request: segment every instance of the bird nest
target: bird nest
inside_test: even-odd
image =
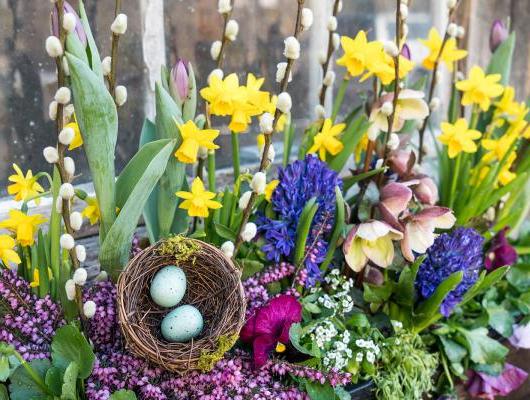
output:
[[[178,236],[159,242],[144,250],[131,260],[118,279],[118,291],[117,296],[119,321],[127,346],[132,353],[166,369],[181,374],[191,371],[208,371],[234,344],[244,323],[245,311],[245,299],[239,271],[228,257],[216,248],[204,242]],[[180,304],[189,304],[195,306],[202,314],[205,326],[199,336],[186,343],[174,343],[166,341],[162,336],[160,331],[161,319],[172,310],[163,308],[154,303],[150,295],[150,285],[154,276],[159,270],[168,265],[177,265],[185,271],[187,282],[186,293]]]

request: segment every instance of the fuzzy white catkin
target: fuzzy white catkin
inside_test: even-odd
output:
[[[320,104],[319,104],[315,106],[315,115],[317,119],[324,119],[326,116],[326,111],[324,107]]]
[[[122,106],[126,103],[127,99],[127,89],[124,85],[120,85],[115,88],[115,94],[116,102],[118,106]]]
[[[54,98],[59,104],[67,105],[66,104],[70,103],[71,97],[71,92],[69,88],[67,87],[60,87],[57,91]]]
[[[222,80],[224,76],[224,74],[223,70],[219,69],[215,69],[211,71],[208,77],[208,83],[210,84],[211,79],[215,76]]]
[[[401,18],[404,20],[408,18],[409,10],[407,4],[401,3],[400,6],[400,10]]]
[[[225,37],[231,41],[235,41],[239,32],[239,25],[237,21],[232,19],[227,22],[225,33]]]
[[[126,14],[120,13],[122,14],[118,14],[111,25],[111,30],[114,34],[118,35],[122,35],[126,32],[128,19]]]
[[[274,163],[276,153],[274,147],[272,143],[270,145],[267,157],[268,162],[272,164],[273,163]],[[263,156],[264,149],[262,150],[262,154]]]
[[[338,4],[337,11],[338,13],[342,12],[343,8],[343,2],[344,1],[340,0]]]
[[[393,104],[389,101],[385,101],[381,107],[381,113],[386,116],[390,116],[392,114],[393,110]]]
[[[407,37],[409,33],[409,28],[407,24],[405,23],[403,23],[402,26],[402,33],[403,37]]]
[[[76,23],[76,18],[74,14],[73,13],[65,12],[63,16],[63,27],[67,32],[71,32],[75,29]]]
[[[222,46],[222,42],[218,40],[212,43],[210,50],[210,54],[213,60],[216,61],[217,61],[220,55],[221,48]]]
[[[43,154],[46,161],[51,164],[56,163],[58,162],[59,158],[58,150],[54,147],[48,146],[43,149]]]
[[[65,200],[69,200],[74,197],[75,193],[75,191],[71,183],[66,182],[61,185],[59,191],[59,196]]]
[[[200,146],[198,152],[198,158],[203,160],[207,158],[208,154],[208,149],[206,147],[202,146]]]
[[[57,119],[57,115],[58,105],[57,101],[53,100],[49,105],[49,118],[53,121],[55,121]]]
[[[274,119],[273,115],[267,112],[263,114],[262,114],[259,119],[259,123],[260,129],[262,133],[269,134],[273,132],[273,125]]]
[[[457,38],[462,39],[465,37],[466,31],[464,27],[463,26],[459,26],[457,30]]]
[[[399,51],[395,42],[393,41],[388,41],[384,43],[384,49],[386,53],[392,57],[396,57],[399,55]]]
[[[221,14],[226,14],[232,11],[231,1],[229,0],[219,0],[218,3],[218,12]]]
[[[279,94],[277,104],[277,108],[283,113],[288,114],[290,111],[292,107],[292,100],[290,94],[286,92],[283,92]]]
[[[70,74],[69,65],[67,60],[66,57],[62,57],[62,64],[63,70],[66,76],[70,76]]]
[[[399,137],[396,133],[391,133],[391,134],[387,143],[387,148],[388,146],[389,150],[396,150],[399,146],[400,142]]]
[[[241,233],[241,238],[246,242],[250,242],[256,236],[257,232],[257,227],[254,223],[250,222],[248,222],[243,229]]]
[[[63,162],[66,173],[71,177],[73,177],[75,174],[75,164],[74,160],[70,157],[64,157]]]
[[[45,48],[47,53],[50,57],[55,58],[59,57],[63,55],[63,49],[60,41],[57,37],[52,35],[47,38],[45,44]]]
[[[337,50],[340,44],[340,35],[338,33],[334,33],[332,36],[332,41],[333,49]]]
[[[431,111],[435,111],[438,110],[441,104],[441,100],[437,97],[433,97],[430,103],[429,102],[429,107]]]
[[[86,318],[90,319],[93,318],[96,312],[97,307],[95,302],[91,300],[87,300],[83,305],[83,312]]]
[[[250,186],[255,193],[259,195],[263,194],[265,192],[266,184],[266,174],[263,172],[257,172],[253,177]]]
[[[327,52],[321,52],[318,57],[318,60],[321,65],[325,64],[327,61]]]
[[[313,24],[314,20],[314,16],[312,10],[308,8],[304,8],[302,9],[301,22],[302,28],[305,30],[309,30],[310,28]]]
[[[70,120],[70,119],[73,115],[75,111],[74,105],[73,104],[69,104],[63,108],[63,116],[66,120]]]
[[[337,30],[338,24],[337,18],[335,16],[331,16],[328,21],[327,27],[328,31],[329,31],[333,32]]]
[[[81,229],[83,222],[83,218],[81,213],[76,211],[70,214],[70,224],[72,228],[74,231],[78,231]]]
[[[276,79],[276,83],[281,83],[285,77],[286,71],[288,64],[287,62],[281,62],[277,64]],[[289,77],[288,82],[292,82],[292,71],[289,72]]]
[[[79,262],[83,263],[86,259],[86,248],[82,245],[77,245],[76,244],[75,249],[76,256]]]
[[[325,76],[323,80],[323,84],[328,87],[333,85],[335,81],[336,75],[334,71],[328,71]]]
[[[63,199],[61,197],[57,197],[55,204],[55,209],[58,214],[62,214]]]
[[[102,72],[105,76],[109,76],[111,72],[112,59],[110,56],[106,56],[102,61],[101,65],[102,69]]]
[[[234,243],[230,241],[225,241],[221,246],[221,250],[225,255],[226,256],[230,258],[232,257],[235,249]]]
[[[64,250],[69,250],[73,249],[75,245],[75,241],[73,237],[70,234],[66,233],[60,236],[60,244],[61,248],[66,249]]]
[[[250,200],[252,193],[251,191],[245,191],[241,196],[238,202],[238,205],[239,209],[243,210],[246,209],[247,206]]]
[[[299,58],[300,56],[300,44],[296,37],[292,36],[286,38],[284,42],[285,45],[284,49],[284,53],[283,53],[286,58],[295,60]]]
[[[447,32],[450,37],[456,37],[458,33],[458,25],[455,23],[450,23],[447,28]]]
[[[375,167],[375,169],[379,169],[382,168],[384,162],[383,158],[379,158],[376,162]]]
[[[75,282],[72,280],[74,279],[70,279],[65,282],[65,290],[67,298],[69,301],[73,301],[75,299],[76,291]]]
[[[75,270],[73,276],[74,283],[79,286],[83,286],[86,282],[88,277],[87,270],[84,268],[80,267]]]
[[[74,138],[75,134],[74,130],[70,127],[64,127],[60,132],[58,136],[59,142],[64,145],[69,145],[72,141]]]
[[[449,9],[453,9],[456,5],[457,4],[457,0],[447,0],[447,6]]]

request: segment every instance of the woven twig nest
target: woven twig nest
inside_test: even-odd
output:
[[[119,321],[127,346],[132,353],[166,369],[181,374],[194,370],[207,371],[234,345],[244,321],[245,313],[245,300],[240,278],[240,272],[224,254],[215,247],[200,241],[177,236],[148,247],[131,260],[118,279],[118,291],[117,296]],[[168,265],[177,265],[185,271],[187,282],[186,294],[180,304],[189,304],[195,306],[203,315],[204,327],[200,335],[187,343],[172,343],[165,340],[160,333],[161,320],[171,310],[162,308],[152,301],[149,290],[152,279],[159,270]]]

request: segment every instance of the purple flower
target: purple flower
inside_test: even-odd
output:
[[[509,243],[506,237],[506,233],[509,228],[505,228],[496,234],[492,240],[484,262],[486,269],[490,271],[501,267],[515,264],[518,258],[516,250]]]
[[[410,60],[412,59],[411,55],[411,51],[409,46],[405,43],[402,48],[401,53],[402,56],[408,60]]]
[[[181,101],[184,101],[187,97],[189,93],[189,77],[186,65],[182,59],[179,59],[175,66],[171,70],[171,77],[172,83]]]
[[[509,36],[509,32],[507,28],[502,20],[497,19],[493,23],[491,27],[490,34],[490,48],[493,53]]]
[[[510,344],[515,347],[518,348],[530,349],[530,323],[523,325],[513,325],[513,333],[509,340]]]
[[[87,38],[86,33],[79,17],[74,8],[66,1],[64,1],[63,5],[65,13],[70,13],[74,15],[76,20],[75,32],[79,39],[81,43],[85,46],[87,45]],[[58,14],[57,9],[54,5],[51,20],[51,32],[53,36],[59,37],[59,31]]]
[[[466,386],[467,391],[471,396],[482,399],[494,400],[496,396],[505,396],[520,387],[526,379],[528,375],[525,371],[510,364],[506,363],[503,372],[498,376],[493,376],[471,370],[467,374],[469,379]]]

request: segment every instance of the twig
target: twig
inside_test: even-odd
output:
[[[335,50],[333,43],[333,39],[334,31],[330,30],[328,37],[328,42],[327,57],[325,62],[322,66],[323,78],[324,80],[330,65],[332,56]],[[328,86],[324,84],[322,85],[319,97],[320,105],[324,106],[327,92]],[[338,14],[341,0],[335,0],[332,15],[335,18]]]
[[[111,69],[110,74],[108,78],[109,87],[109,91],[112,96],[116,101],[115,91],[116,85],[117,61],[118,55],[118,51],[119,35],[112,32],[111,57]],[[116,18],[120,11],[121,7],[121,0],[115,0],[115,7],[114,18]]]

